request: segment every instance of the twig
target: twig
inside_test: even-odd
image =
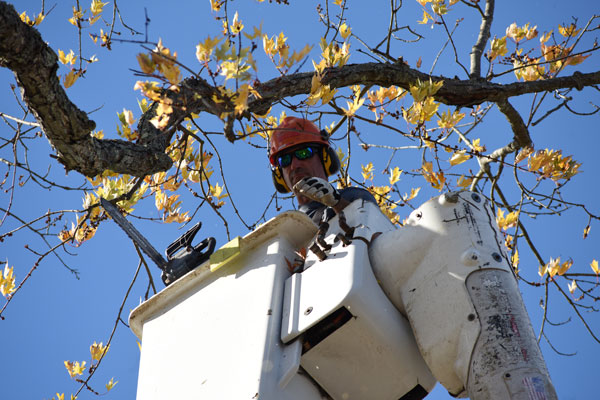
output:
[[[117,317],[107,343],[106,348],[100,359],[99,359],[97,364],[95,364],[93,369],[90,373],[86,380],[82,382],[82,384],[74,396],[76,398],[83,389],[87,388],[91,390],[88,383],[99,367],[106,354],[107,351],[111,343],[119,322],[121,319],[121,314],[125,305],[126,301],[135,282],[142,265],[141,259],[137,268],[133,278],[128,288],[124,298],[120,307],[118,313]],[[133,244],[135,245],[137,251],[137,245]]]

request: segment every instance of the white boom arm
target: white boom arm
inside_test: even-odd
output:
[[[463,397],[467,395],[473,400],[556,399],[556,395],[526,311],[491,208],[478,194],[469,192],[446,194],[430,200],[412,213],[403,228],[385,233],[376,238],[370,247],[370,257],[374,271],[389,298],[410,321],[422,354],[433,374],[451,394]]]

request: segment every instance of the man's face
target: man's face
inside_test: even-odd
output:
[[[306,145],[297,146],[282,153],[282,154],[292,154],[291,163],[286,167],[282,167],[282,171],[284,179],[288,187],[292,189],[297,182],[306,177],[319,177],[327,180],[327,176],[325,172],[322,164],[320,155],[321,149],[315,147],[315,153],[312,157],[302,160],[293,155],[294,150],[299,148],[306,147]],[[309,199],[296,193],[299,205],[305,204],[310,202],[310,199]]]

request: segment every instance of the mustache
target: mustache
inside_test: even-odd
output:
[[[290,171],[289,176],[293,184],[297,183],[297,182],[303,178],[311,175],[309,171],[301,167]]]

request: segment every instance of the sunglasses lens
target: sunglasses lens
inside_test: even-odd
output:
[[[283,155],[278,157],[277,159],[278,165],[282,168],[286,167],[290,165],[292,160],[292,154],[285,154]]]
[[[310,158],[314,153],[313,148],[309,147],[298,149],[294,152],[296,158],[300,160],[304,160]]]

